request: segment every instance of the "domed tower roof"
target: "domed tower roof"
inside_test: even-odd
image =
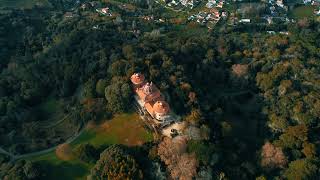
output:
[[[167,102],[163,101],[158,101],[153,105],[153,109],[155,113],[165,114],[169,113],[170,110],[169,105]]]
[[[145,79],[144,75],[140,73],[135,73],[130,77],[132,78],[130,78],[132,83],[136,85],[139,85],[143,83]]]

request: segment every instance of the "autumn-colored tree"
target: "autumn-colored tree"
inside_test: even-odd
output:
[[[165,137],[162,141],[158,146],[158,155],[159,155],[161,160],[168,166],[176,164],[179,156],[186,152],[187,144],[186,145],[187,141],[186,138],[181,137],[177,137],[172,139]]]
[[[233,66],[232,64],[232,68],[231,66],[233,74],[237,76],[237,77],[241,77],[245,76],[248,72],[248,65],[244,64],[234,64]]]
[[[285,167],[287,163],[287,159],[282,150],[280,147],[277,147],[270,143],[271,142],[267,142],[263,145],[261,153],[261,166],[265,168],[271,169],[276,168],[283,168]]]
[[[285,178],[291,180],[307,180],[320,178],[317,175],[319,166],[318,166],[313,162],[307,159],[300,159],[293,161],[290,163],[288,168],[284,173]]]
[[[90,178],[96,180],[120,180],[124,179],[129,180],[138,180],[143,179],[142,171],[139,168],[139,166],[136,161],[132,156],[128,154],[124,146],[120,145],[112,145],[100,154],[100,158],[97,162],[96,164],[91,171],[91,173]]]
[[[292,87],[292,81],[290,80],[283,80],[280,82],[280,86],[278,88],[278,94],[281,95],[279,96],[284,95],[289,92],[289,91]]]
[[[161,160],[167,165],[167,168],[170,173],[170,174],[173,179],[188,180],[193,178],[196,174],[196,169],[198,165],[198,162],[195,155],[186,153],[187,145],[187,141],[185,137],[178,136],[178,137],[172,139],[165,137],[162,141],[158,146],[158,156],[159,154]]]
[[[295,126],[292,126],[288,127],[284,133],[279,138],[281,143],[279,144],[285,148],[298,148],[302,147],[303,142],[305,142],[308,138],[308,128],[304,125],[299,125]]]
[[[170,172],[171,176],[173,179],[186,180],[192,180],[192,179],[197,173],[198,162],[196,158],[195,154],[189,154],[185,153],[179,157],[176,165],[172,167],[171,171]]]
[[[185,118],[187,122],[191,123],[191,124],[195,125],[199,123],[202,117],[202,114],[200,110],[198,109],[192,109],[190,114]]]
[[[188,96],[189,99],[188,104],[191,104],[197,102],[197,100],[196,93],[194,92],[190,92]]]
[[[285,131],[285,130],[289,125],[289,123],[287,119],[283,117],[279,116],[277,116],[277,115],[273,113],[269,115],[269,120],[268,125],[271,129],[272,131],[277,132],[281,132]]]
[[[316,156],[316,148],[314,144],[308,142],[304,142],[303,144],[303,148],[302,151],[304,155],[308,158],[312,158]]]

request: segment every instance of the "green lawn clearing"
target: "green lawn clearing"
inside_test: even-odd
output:
[[[93,127],[88,127],[75,141],[70,144],[72,145],[76,145],[84,143],[89,143],[95,146],[99,146],[107,144],[122,144],[130,146],[143,144],[145,142],[153,140],[153,134],[145,130],[143,122],[140,118],[135,112],[131,114],[123,114],[115,116],[112,120],[104,122],[103,124],[97,125],[93,125]]]
[[[153,140],[153,134],[145,129],[143,123],[138,114],[134,113],[128,114],[123,114],[115,116],[112,120],[108,120],[101,124],[92,124],[85,129],[82,134],[71,143],[70,144],[73,150],[77,146],[84,143],[88,143],[98,147],[106,146],[112,144],[122,144],[132,146],[140,145],[146,142]],[[46,172],[46,179],[50,180],[53,179],[65,180],[74,179],[86,179],[86,176],[89,174],[90,170],[93,166],[93,164],[89,164],[82,162],[76,158],[66,161],[59,159],[54,151],[46,154],[30,157],[26,159],[36,162],[39,162],[45,165],[48,172]]]

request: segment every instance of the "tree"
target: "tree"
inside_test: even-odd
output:
[[[198,109],[192,109],[190,114],[185,118],[187,122],[191,123],[191,124],[195,125],[199,124],[200,121],[202,117],[202,114],[200,110]]]
[[[304,142],[303,145],[302,153],[303,151],[303,153],[307,158],[311,158],[316,157],[316,146],[313,144],[308,142]]]
[[[297,159],[299,160],[292,161],[289,165],[288,169],[284,172],[284,175],[287,179],[291,180],[307,180],[314,179],[318,178],[317,173],[319,173],[318,168],[318,166],[311,161],[307,159]]]
[[[0,178],[6,180],[31,180],[38,180],[43,179],[44,175],[45,174],[42,174],[43,171],[39,164],[30,162],[28,161],[21,160],[11,164],[3,164],[0,169]]]
[[[275,132],[281,132],[285,131],[285,130],[289,125],[288,120],[286,118],[279,116],[278,116],[275,114],[270,112],[268,126]]]
[[[283,152],[281,148],[275,146],[269,142],[267,142],[263,145],[261,153],[261,166],[265,168],[271,169],[276,168],[283,168],[285,167],[287,163],[287,159]]]
[[[81,160],[88,163],[93,163],[97,160],[99,155],[97,150],[93,145],[89,144],[85,143],[87,144],[80,144],[80,145],[76,147],[75,151],[75,155]]]
[[[173,179],[186,180],[192,180],[193,178],[197,173],[198,162],[196,158],[195,154],[189,154],[185,153],[181,156],[180,156],[178,160],[176,165],[174,166],[170,172]]]
[[[231,66],[232,70],[232,73],[238,77],[242,77],[246,75],[247,75],[248,71],[248,65],[244,64],[235,64]]]
[[[106,180],[104,179],[113,180],[121,180],[119,179],[136,180],[143,179],[143,175],[141,169],[140,171],[139,166],[134,158],[127,151],[124,146],[120,145],[112,145],[100,154],[100,158],[95,165],[91,171],[91,178],[95,180]]]
[[[86,98],[94,98],[94,92],[95,94],[94,88],[95,82],[93,78],[91,78],[84,84],[83,93],[83,97]]]
[[[187,142],[185,138],[179,137],[174,138],[172,139],[165,137],[162,141],[158,146],[158,155],[159,155],[161,160],[168,166],[173,166],[177,163],[179,155],[180,156],[186,152],[187,145],[186,142]]]
[[[225,121],[222,121],[221,123],[221,127],[222,135],[225,136],[230,136],[230,135],[232,132],[232,126],[229,122]]]
[[[308,132],[308,128],[304,125],[298,125],[296,126],[292,126],[288,127],[284,133],[279,138],[281,143],[279,144],[281,145],[285,148],[301,148],[304,141],[307,141],[308,137],[307,138]]]
[[[208,165],[211,161],[214,154],[214,148],[213,144],[206,144],[202,141],[190,140],[187,144],[187,152],[189,153],[193,153],[196,155],[197,159],[198,160],[206,165]]]
[[[30,163],[32,162],[28,161],[24,164],[23,170],[25,175],[26,175],[27,179],[40,179],[41,175],[42,177],[41,170],[38,165],[39,164]]]
[[[187,144],[186,138],[182,137],[178,137],[171,139],[166,137],[163,140],[158,146],[158,156],[159,154],[161,160],[167,165],[167,168],[170,173],[170,174],[173,179],[188,180],[193,178],[196,174],[196,170],[198,166],[198,162],[196,158],[195,154],[190,154],[186,153],[187,146],[186,142]]]
[[[107,105],[110,110],[115,113],[124,112],[128,109],[130,102],[132,92],[129,84],[125,82],[117,81],[106,87],[105,92],[105,96],[107,101]]]
[[[122,76],[126,75],[126,73],[128,69],[129,65],[128,67],[128,62],[124,60],[116,60],[116,61],[112,63],[108,70],[111,75],[114,76]]]
[[[103,96],[104,94],[105,89],[107,85],[107,81],[104,79],[99,79],[97,83],[96,84],[96,92],[99,96]]]

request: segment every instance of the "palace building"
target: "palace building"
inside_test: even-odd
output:
[[[170,115],[170,109],[169,105],[165,100],[159,89],[158,89],[154,83],[150,82],[146,82],[144,75],[140,73],[134,73],[131,77],[132,86],[135,93],[135,97],[138,103],[144,110],[148,112],[153,119],[155,119],[158,124],[166,123],[171,120]]]

